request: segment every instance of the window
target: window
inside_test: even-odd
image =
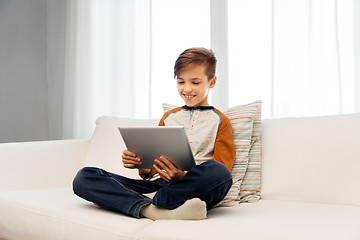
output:
[[[263,100],[263,114],[264,118],[273,117],[291,117],[336,114],[353,112],[355,107],[354,90],[354,48],[353,1],[349,0],[339,1],[310,1],[294,0],[290,2],[285,0],[268,1],[264,0],[255,1],[245,0],[241,1],[229,0],[228,16],[229,38],[229,94],[230,106],[248,102],[258,98]]]
[[[183,103],[177,92],[176,83],[173,76],[173,69],[175,61],[181,52],[188,48],[201,46],[210,48],[210,5],[209,0],[174,0],[170,1],[166,0],[153,0],[151,9],[152,13],[152,62],[151,85],[151,111],[150,118],[162,117],[163,112],[161,107],[163,102],[174,104],[182,105]]]
[[[270,115],[271,91],[271,47],[272,37],[271,33],[272,25],[272,17],[271,13],[272,7],[271,1],[265,0],[252,1],[250,0],[239,1],[235,0],[228,0],[228,17],[229,69],[229,107],[250,102],[260,98],[263,102],[264,107],[263,115]]]

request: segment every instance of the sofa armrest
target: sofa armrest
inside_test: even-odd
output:
[[[55,188],[70,187],[73,179],[76,173],[83,165],[89,142],[89,140],[58,140],[56,141],[44,141],[34,142],[12,143],[6,143],[0,144],[0,191],[11,190],[37,189],[42,188]]]

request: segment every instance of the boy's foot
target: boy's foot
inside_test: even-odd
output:
[[[195,198],[188,200],[182,205],[175,209],[171,210],[159,208],[152,204],[149,205],[142,208],[140,212],[142,215],[153,220],[199,220],[206,219],[207,210],[206,209],[206,203],[198,198]]]

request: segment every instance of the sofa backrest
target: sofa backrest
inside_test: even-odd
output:
[[[262,137],[262,188],[261,195],[263,199],[274,199],[328,203],[360,205],[360,113],[353,114],[319,117],[274,119],[263,120]]]
[[[45,141],[6,143],[0,144],[0,191],[54,188],[64,188],[71,187],[73,179],[76,173],[84,163],[85,156],[88,150],[89,139],[78,139],[76,140],[65,140]]]
[[[319,117],[299,118],[267,119],[263,121],[261,138],[262,172],[262,180],[261,198],[287,200],[360,205],[360,145],[359,141],[360,133],[360,113],[355,114]],[[85,165],[101,167],[122,175],[134,178],[139,178],[137,172],[123,168],[121,161],[121,154],[125,146],[117,130],[117,126],[140,125],[156,125],[159,119],[147,120],[121,119],[109,117],[102,117],[97,120],[97,125],[90,143],[86,158]]]
[[[107,116],[102,116],[104,117],[99,117],[96,121],[96,127],[92,137],[90,141],[88,150],[87,154],[85,158],[85,166],[97,167],[108,170],[114,173],[124,176],[136,179],[140,179],[137,171],[124,168],[121,157],[123,151],[126,147],[124,142],[117,127],[126,126],[155,126],[159,123],[159,119],[147,119],[147,120],[124,118],[119,118]]]

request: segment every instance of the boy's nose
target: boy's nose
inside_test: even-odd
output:
[[[189,93],[192,92],[192,88],[189,86],[185,86],[184,91],[185,93]]]

